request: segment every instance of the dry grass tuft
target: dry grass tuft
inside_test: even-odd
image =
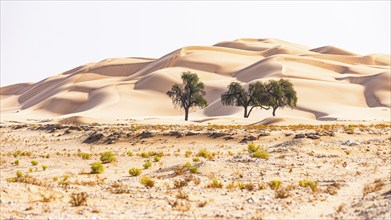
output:
[[[378,179],[377,179],[372,183],[368,184],[364,186],[363,191],[363,196],[366,196],[367,194],[379,191],[383,188],[385,184],[382,180]]]
[[[85,206],[87,205],[87,201],[88,195],[86,192],[81,192],[77,193],[73,193],[71,194],[71,198],[70,202],[72,205],[73,206]]]

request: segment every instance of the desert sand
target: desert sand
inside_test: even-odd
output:
[[[391,102],[390,55],[380,54],[360,55],[331,46],[312,48],[276,39],[239,39],[234,41],[224,41],[211,46],[187,46],[172,52],[158,59],[138,58],[114,58],[83,65],[35,83],[23,83],[0,88],[1,122],[18,121],[22,122],[74,120],[78,119],[83,121],[83,117],[87,117],[89,122],[110,123],[131,120],[159,119],[163,121],[182,121],[183,110],[174,108],[169,97],[165,94],[174,83],[181,83],[180,74],[184,71],[191,71],[197,74],[206,85],[206,98],[209,105],[204,109],[193,109],[189,117],[191,121],[218,123],[226,121],[248,124],[270,119],[271,111],[255,109],[248,120],[242,120],[243,108],[230,106],[221,106],[220,97],[230,82],[238,81],[246,85],[252,82],[283,78],[291,80],[299,97],[296,109],[278,109],[277,115],[288,119],[291,123],[305,121],[315,123],[322,121],[390,121],[390,110]]]
[[[391,215],[391,153],[390,124],[364,125],[347,126],[343,125],[248,126],[216,125],[149,125],[136,123],[132,125],[92,125],[24,124],[1,126],[1,160],[0,197],[1,219],[285,219],[390,219]],[[117,160],[104,165],[104,173],[92,175],[90,165],[100,160],[101,154],[106,151],[111,151]],[[256,158],[248,149],[249,144],[260,145],[268,154],[268,158]],[[146,187],[139,181],[145,177],[151,178],[155,183],[153,187]],[[140,176],[132,176],[127,172],[132,168],[139,168],[142,172]],[[152,167],[143,168],[143,164],[150,161]],[[281,182],[280,187],[274,188],[273,182]],[[310,185],[299,185],[300,181],[307,181]],[[86,195],[77,200],[76,195]],[[211,186],[214,178],[217,182]]]

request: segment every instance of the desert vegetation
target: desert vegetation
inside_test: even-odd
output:
[[[391,152],[390,128],[389,124],[379,124],[369,125],[357,124],[349,126],[341,124],[319,125],[291,125],[287,126],[263,125],[185,125],[137,124],[128,125],[92,125],[74,126],[72,132],[63,135],[66,130],[70,129],[70,125],[58,125],[54,132],[43,130],[47,125],[33,124],[16,130],[13,125],[3,126],[1,132],[2,147],[0,167],[2,171],[0,186],[2,191],[1,215],[8,217],[29,218],[34,215],[40,218],[71,218],[118,217],[151,218],[158,216],[165,218],[185,217],[190,218],[280,218],[291,216],[302,219],[325,218],[365,218],[385,218],[389,213],[387,196],[391,186],[388,174]],[[102,138],[90,143],[83,142],[98,134]],[[112,136],[120,133],[110,142],[100,141]],[[156,207],[145,212],[142,207]],[[307,211],[316,208],[317,212]]]
[[[252,110],[257,107],[267,110],[272,109],[272,115],[275,116],[275,113],[278,108],[283,108],[287,106],[291,107],[291,108],[295,107],[298,99],[292,83],[289,80],[281,79],[279,81],[271,80],[267,82],[263,83],[259,81],[257,82],[249,83],[247,92],[239,82],[233,82],[228,85],[228,91],[224,92],[221,96],[221,101],[223,105],[227,105],[242,106],[244,109],[244,118],[248,118],[250,115]]]

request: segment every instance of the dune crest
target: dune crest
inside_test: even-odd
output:
[[[142,58],[110,58],[94,63],[85,64],[35,83],[21,83],[0,88],[1,121],[18,121],[50,119],[63,122],[102,121],[116,121],[144,117],[173,117],[170,119],[182,119],[182,110],[174,107],[166,93],[173,84],[181,82],[180,76],[181,72],[190,71],[197,73],[206,86],[208,106],[201,110],[194,109],[190,116],[190,120],[208,123],[223,118],[242,119],[242,109],[238,107],[223,106],[220,101],[220,96],[230,82],[238,81],[247,86],[250,82],[284,78],[292,81],[298,94],[299,101],[295,109],[277,109],[277,115],[282,118],[271,119],[271,111],[255,109],[248,120],[248,123],[273,123],[295,121],[301,118],[303,122],[318,120],[363,120],[390,121],[391,91],[390,55],[383,54],[360,55],[332,46],[325,46],[312,49],[303,45],[270,38],[260,39],[243,38],[232,41],[224,41],[211,46],[187,46],[174,51],[158,59]]]

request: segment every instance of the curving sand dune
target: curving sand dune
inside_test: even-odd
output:
[[[86,64],[35,83],[21,83],[0,88],[1,121],[54,120],[64,122],[81,122],[85,121],[114,122],[132,119],[155,118],[167,120],[183,120],[183,110],[173,107],[170,99],[165,94],[173,84],[181,82],[180,75],[182,71],[191,71],[197,73],[206,86],[206,98],[209,104],[205,109],[194,109],[189,118],[195,122],[207,123],[231,120],[243,123],[305,123],[329,120],[372,121],[390,121],[391,91],[390,55],[381,54],[359,55],[336,47],[328,46],[311,49],[305,46],[276,39],[254,39],[244,38],[233,41],[224,41],[211,46],[188,46],[172,52],[158,59],[140,58],[111,58],[95,63]],[[277,109],[278,118],[270,118],[271,111],[255,109],[249,119],[242,119],[242,108],[221,105],[220,96],[230,82],[237,81],[241,82],[246,86],[250,83],[259,80],[263,81],[285,78],[293,82],[299,98],[297,109]]]

